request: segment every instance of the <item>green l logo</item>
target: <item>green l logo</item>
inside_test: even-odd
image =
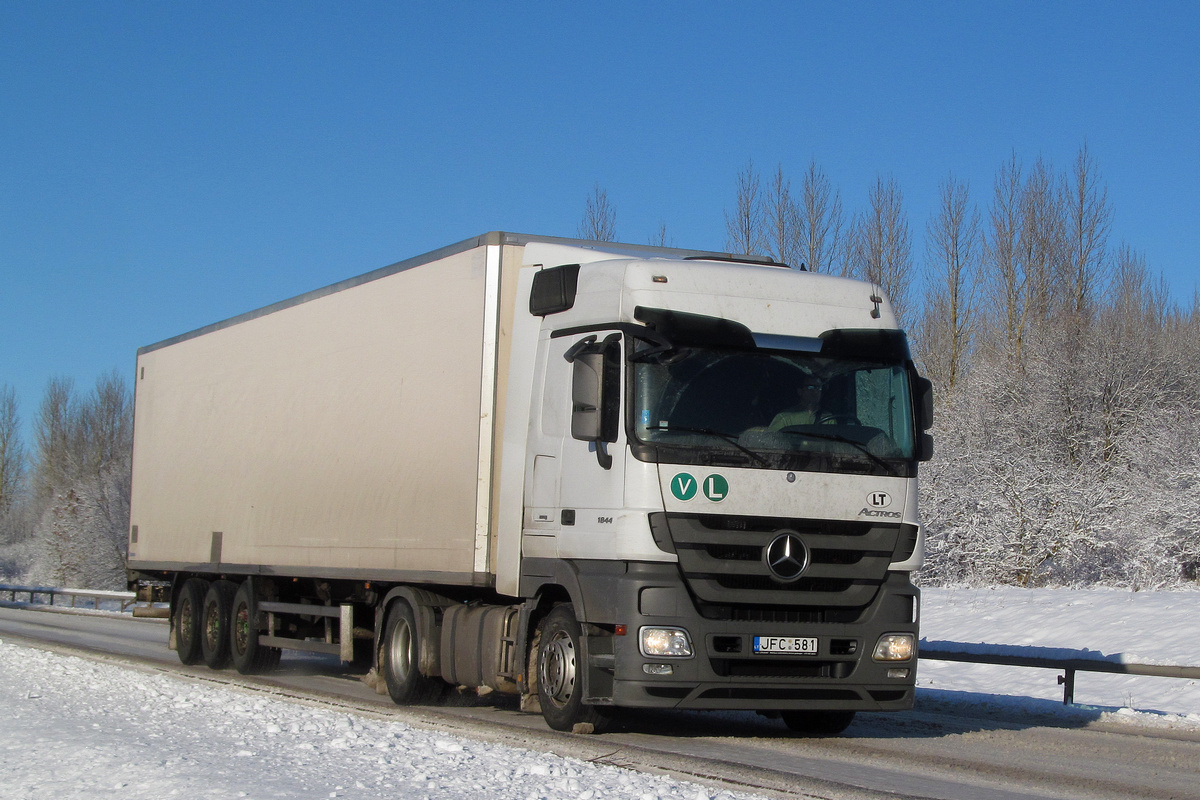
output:
[[[686,501],[692,499],[696,494],[698,487],[698,483],[694,477],[688,473],[679,473],[672,480],[670,485],[673,496],[680,501]]]
[[[712,474],[705,480],[704,487],[704,495],[711,501],[718,502],[724,499],[728,495],[729,487],[727,480],[718,474]]]

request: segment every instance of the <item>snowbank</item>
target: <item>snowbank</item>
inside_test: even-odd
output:
[[[398,798],[520,800],[556,799],[731,800],[752,796],[714,791],[693,783],[416,729],[401,722],[377,720],[208,684],[0,643],[0,791],[6,799],[120,798],[126,800],[173,798]]]

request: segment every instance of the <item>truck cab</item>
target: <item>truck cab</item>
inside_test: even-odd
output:
[[[877,286],[755,262],[640,258],[528,245],[526,251],[530,338],[536,332],[529,407],[518,595],[566,588],[581,630],[575,667],[586,705],[755,710],[780,715],[796,728],[846,725],[855,711],[909,708],[913,703],[919,596],[908,575],[921,564],[923,538],[916,508],[916,466],[930,456],[930,384],[916,374],[905,337]]]

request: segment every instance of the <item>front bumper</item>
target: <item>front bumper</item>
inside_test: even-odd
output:
[[[700,614],[693,603],[674,564],[635,563],[614,584],[610,574],[604,582],[616,607],[613,622],[625,625],[626,635],[588,635],[591,702],[610,702],[617,706],[666,708],[771,710],[812,709],[886,711],[913,707],[917,652],[908,661],[876,662],[871,658],[879,637],[889,633],[910,633],[916,642],[919,593],[905,573],[890,573],[866,607],[827,615],[816,609],[799,614],[794,610],[739,608],[734,613]],[[640,652],[638,631],[644,626],[683,628],[690,634],[693,655],[689,657],[649,657]],[[815,637],[818,648],[810,655],[766,655],[754,653],[755,636]],[[587,585],[586,568],[580,572],[581,584]],[[660,672],[669,664],[670,674],[647,674]]]

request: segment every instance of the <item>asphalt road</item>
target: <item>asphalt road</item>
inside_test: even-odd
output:
[[[809,740],[792,735],[780,722],[742,713],[644,712],[622,714],[609,734],[581,736],[550,731],[539,716],[520,713],[513,697],[451,693],[440,705],[400,709],[361,682],[361,673],[326,657],[286,653],[280,669],[269,676],[246,678],[234,672],[182,666],[166,646],[167,628],[165,622],[90,615],[82,616],[0,607],[0,638],[128,663],[136,668],[169,672],[193,679],[238,684],[476,738],[622,766],[720,782],[728,787],[782,796],[852,800],[881,797],[951,800],[1014,800],[1018,798],[1200,798],[1200,735],[1182,731],[1162,731],[1106,726],[1099,721],[1066,724],[1060,719],[1025,719],[976,711],[923,709],[893,714],[861,714],[843,737]]]

